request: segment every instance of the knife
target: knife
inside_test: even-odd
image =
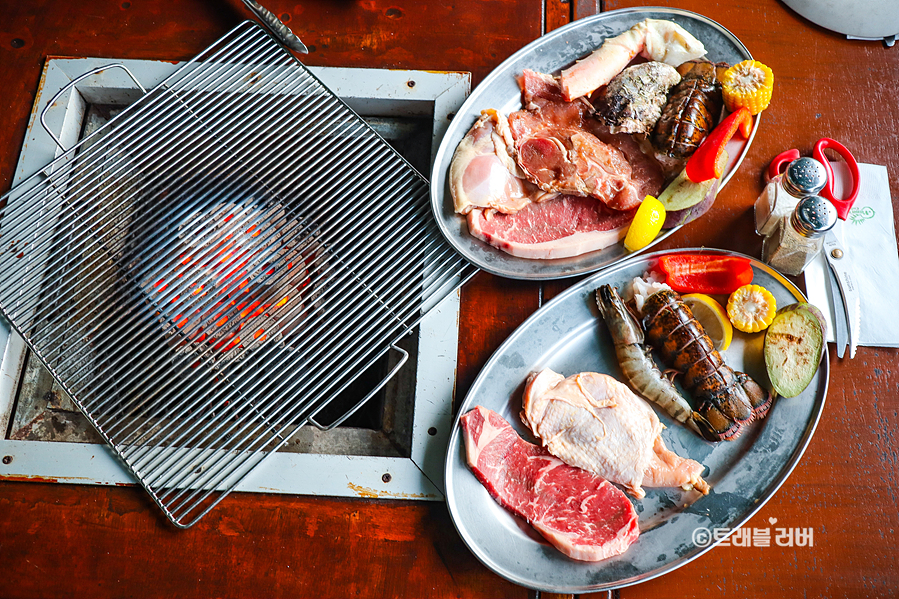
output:
[[[831,293],[830,302],[831,306],[832,322],[834,329],[834,338],[838,357],[842,359],[848,344],[848,317],[844,308],[837,278],[828,265],[825,275],[829,281]]]
[[[838,355],[842,359],[845,347],[845,335],[841,342],[840,331],[841,326],[848,328],[848,336],[849,358],[854,359],[857,350],[860,325],[860,296],[854,274],[842,244],[837,237],[832,229],[824,236],[823,251],[832,273],[832,291],[839,291],[833,295],[834,306],[840,302],[844,318],[839,318],[837,309],[834,312],[835,337]]]
[[[298,37],[285,25],[280,20],[277,16],[254,0],[243,0],[244,4],[255,14],[270,31],[275,34],[286,47],[301,53],[308,53],[308,49]]]

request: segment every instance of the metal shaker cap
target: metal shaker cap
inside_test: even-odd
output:
[[[808,238],[816,238],[822,236],[836,224],[837,214],[835,207],[827,200],[819,196],[808,196],[799,201],[791,216],[790,221],[794,229],[801,235]]]
[[[785,171],[783,179],[783,187],[786,192],[795,197],[802,197],[815,195],[824,188],[827,182],[827,175],[824,165],[816,159],[808,157],[800,157],[789,164]]]

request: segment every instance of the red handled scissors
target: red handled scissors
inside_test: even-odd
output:
[[[839,218],[845,220],[858,195],[860,180],[859,168],[856,160],[849,150],[841,143],[829,138],[822,138],[814,145],[813,157],[824,165],[828,178],[827,183],[819,195],[827,199],[835,206]],[[846,198],[841,199],[836,197],[834,193],[834,176],[830,162],[823,151],[827,149],[833,149],[841,156],[846,163],[852,179],[852,187]],[[767,176],[771,179],[780,174],[787,164],[800,157],[799,151],[795,149],[790,149],[776,156],[769,165]]]

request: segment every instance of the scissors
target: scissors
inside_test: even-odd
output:
[[[838,357],[843,358],[847,344],[849,348],[849,359],[854,358],[857,350],[860,325],[860,296],[855,273],[847,258],[847,254],[842,242],[842,227],[839,223],[824,236],[823,247],[825,258],[829,265],[832,306],[834,317],[835,340]],[[860,175],[857,161],[848,149],[842,144],[830,138],[821,138],[814,146],[813,157],[823,165],[827,174],[827,183],[819,194],[834,205],[839,219],[845,221],[857,197],[860,183]],[[834,176],[830,162],[824,152],[827,149],[833,149],[843,158],[847,165],[852,181],[851,189],[845,198],[837,198],[834,189]],[[778,175],[784,166],[801,155],[795,148],[777,155],[770,165],[767,174],[769,179]]]

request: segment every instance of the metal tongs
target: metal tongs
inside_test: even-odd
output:
[[[857,350],[860,325],[860,296],[853,267],[846,258],[848,254],[843,244],[842,224],[839,220],[845,221],[857,197],[860,183],[860,174],[857,161],[848,149],[842,144],[830,138],[821,138],[814,146],[813,157],[823,165],[827,174],[827,183],[818,195],[830,201],[836,209],[838,220],[836,225],[824,236],[823,249],[825,258],[830,268],[831,303],[833,318],[835,342],[838,357],[843,358],[847,344],[849,348],[849,359],[854,358]],[[845,160],[852,178],[852,185],[849,194],[844,199],[836,198],[834,190],[834,176],[830,162],[824,153],[824,149],[833,149]],[[798,150],[794,149],[782,153],[775,158],[769,167],[769,175],[777,174],[784,165],[800,156]]]
[[[277,16],[254,0],[243,0],[244,3],[262,22],[286,47],[301,53],[308,53],[308,49],[298,37],[284,24],[280,20]]]

